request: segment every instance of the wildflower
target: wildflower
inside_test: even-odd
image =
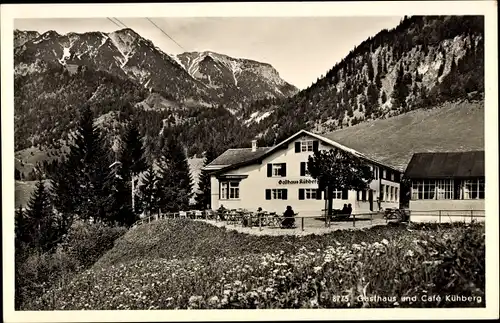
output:
[[[235,286],[238,286],[242,285],[242,282],[238,280],[237,279],[234,283]]]
[[[390,244],[389,243],[389,241],[385,239],[384,238],[381,242],[386,245]]]
[[[310,306],[313,307],[318,307],[319,304],[318,303],[317,299],[311,299],[310,302]]]
[[[315,273],[317,273],[323,268],[319,266],[315,267],[313,269]]]
[[[219,302],[219,298],[217,296],[213,296],[211,297],[210,297],[208,301],[209,301],[210,304],[217,304]]]
[[[414,256],[414,252],[412,250],[408,250],[405,255],[405,256],[412,257]]]

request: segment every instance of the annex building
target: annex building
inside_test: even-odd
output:
[[[472,218],[476,221],[484,221],[485,199],[485,166],[484,162],[485,156],[484,151],[468,151],[464,152],[441,152],[415,153],[406,168],[405,177],[411,180],[411,192],[410,209],[412,222],[449,222],[464,221],[469,222]]]
[[[287,205],[291,205],[295,212],[299,212],[301,216],[317,216],[322,214],[325,207],[325,198],[323,192],[319,191],[317,182],[307,174],[307,165],[308,157],[318,150],[327,150],[335,147],[346,151],[361,158],[371,167],[375,178],[370,184],[367,191],[334,191],[333,207],[340,210],[344,204],[352,204],[353,214],[376,211],[381,208],[399,207],[400,185],[401,172],[397,169],[379,162],[361,153],[320,135],[302,130],[282,142],[272,147],[257,147],[256,140],[252,141],[252,148],[246,148],[228,149],[209,164],[203,169],[211,171],[211,207],[214,211],[222,205],[228,209],[236,209],[240,208],[254,211],[261,206],[265,211],[281,213],[285,211]]]

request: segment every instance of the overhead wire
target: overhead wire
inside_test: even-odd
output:
[[[183,50],[186,51],[186,49],[184,48],[167,33],[160,27],[151,20],[151,19],[147,17],[145,18],[149,21],[158,29],[171,40],[179,47]]]
[[[121,28],[123,27],[118,24],[113,20],[111,18],[107,17],[107,19],[120,28]]]
[[[124,26],[126,28],[127,28],[129,27],[122,22],[122,21],[115,17],[114,19]]]

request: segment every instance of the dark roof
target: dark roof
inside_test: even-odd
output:
[[[463,178],[484,177],[485,175],[484,162],[484,151],[468,151],[466,152],[451,152],[419,153],[414,154],[407,167],[405,173],[405,178],[421,178],[419,179],[432,178],[436,179],[443,178],[450,178],[459,177]]]
[[[257,147],[257,149],[254,153],[251,148],[245,148],[229,149],[219,156],[208,165],[206,166],[229,165],[237,164],[248,161],[254,158],[257,158],[261,156],[271,148],[269,147]]]

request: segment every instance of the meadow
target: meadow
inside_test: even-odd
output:
[[[169,219],[143,225],[131,230],[116,240],[113,248],[106,253],[89,269],[77,274],[71,279],[55,285],[23,306],[25,310],[201,309],[280,308],[409,307],[485,307],[485,253],[484,224],[425,225],[421,224],[379,226],[364,230],[342,230],[323,235],[291,236],[254,236],[216,227],[199,221]],[[445,295],[462,295],[465,299],[447,299]]]

